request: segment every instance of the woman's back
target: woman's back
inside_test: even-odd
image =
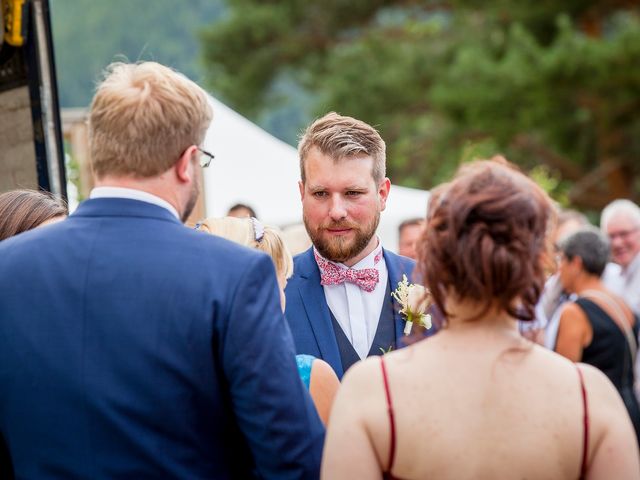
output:
[[[634,390],[634,363],[633,356],[637,348],[638,325],[630,311],[626,311],[628,318],[619,321],[627,320],[633,327],[628,329],[632,332],[632,339],[628,340],[621,328],[612,317],[612,313],[606,309],[609,305],[603,304],[594,298],[580,297],[574,303],[583,311],[592,330],[592,341],[583,349],[581,362],[594,366],[604,373],[614,385],[621,397],[632,422],[637,437],[640,442],[640,408]],[[635,345],[629,345],[631,340]]]
[[[502,476],[519,477],[520,473],[532,478],[577,478],[580,472],[583,435],[583,407],[579,378],[575,366],[561,359],[549,359],[550,355],[529,343],[519,339],[494,345],[491,338],[484,342],[469,342],[444,332],[431,342],[398,353],[386,361],[390,391],[395,405],[396,433],[397,442],[393,473],[402,478],[498,478]],[[412,365],[426,365],[422,373]],[[431,447],[413,451],[412,445]]]
[[[620,327],[603,306],[593,299],[581,297],[574,302],[582,309],[588,320],[593,332],[591,342],[584,349],[582,355],[582,362],[592,365],[604,372],[619,391],[624,387],[633,388],[634,377],[633,372],[633,363],[629,345],[624,333]],[[637,339],[637,326],[634,322],[632,330]]]
[[[435,303],[445,315],[448,323],[435,336],[380,359],[368,359],[352,368],[346,375],[333,408],[327,434],[322,473],[326,479],[380,478],[386,472],[385,476],[410,479],[427,478],[474,479],[518,478],[576,479],[580,477],[585,450],[587,478],[640,478],[640,465],[634,431],[617,391],[602,373],[586,365],[576,365],[521,338],[515,320],[531,320],[545,280],[544,258],[548,258],[546,235],[552,222],[552,205],[543,190],[525,176],[500,160],[474,162],[462,166],[452,182],[441,188],[430,201],[426,227],[423,232],[418,269]]]
[[[576,365],[519,337],[517,332],[474,330],[472,326],[469,331],[443,331],[429,340],[384,357],[389,390],[393,410],[395,437],[395,452],[391,474],[401,479],[435,478],[468,479],[523,478],[542,478],[573,479],[580,477],[584,439],[584,406],[579,374]],[[347,412],[355,423],[362,422],[378,462],[378,472],[388,470],[392,436],[380,359],[372,359],[360,364],[348,374],[331,419],[331,426],[343,424],[342,396],[350,397],[347,402],[359,405],[358,411]],[[587,392],[589,440],[586,460],[594,473],[597,465],[593,463],[595,451],[607,435],[608,421],[623,407],[613,388],[605,382],[600,372],[582,365]],[[607,471],[617,478],[611,469],[618,461],[615,455],[634,455],[634,446],[608,453]],[[624,424],[610,426],[623,431],[632,427]],[[328,435],[350,435],[347,429],[339,431]]]

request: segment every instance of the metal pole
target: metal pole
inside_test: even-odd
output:
[[[46,153],[50,191],[57,196],[66,198],[66,185],[61,184],[64,178],[64,162],[60,154],[60,136],[59,131],[56,127],[59,123],[59,118],[55,117],[58,111],[57,98],[53,99],[56,87],[52,80],[56,78],[53,69],[53,59],[51,53],[49,24],[46,19],[43,0],[32,0],[37,48],[37,61],[40,73],[40,93],[42,124]]]

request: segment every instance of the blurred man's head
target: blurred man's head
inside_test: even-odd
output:
[[[601,216],[601,230],[608,236],[611,246],[612,260],[625,268],[633,261],[640,252],[640,208],[634,203],[628,200],[615,200],[605,207]]]
[[[417,259],[416,244],[423,232],[425,221],[423,218],[414,218],[403,221],[398,228],[399,235],[398,242],[398,254],[414,259]]]
[[[175,71],[154,62],[144,62],[136,64],[114,63],[108,67],[105,79],[98,87],[92,103],[89,120],[91,163],[97,186],[102,183],[117,184],[115,179],[142,182],[153,179],[165,186],[173,185],[168,193],[184,220],[195,204],[199,193],[201,144],[212,117],[212,112],[205,92],[193,82]]]
[[[238,203],[229,208],[227,216],[239,218],[245,218],[247,217],[258,218],[254,209],[247,205],[246,204]]]
[[[557,223],[553,236],[553,241],[555,245],[570,235],[579,230],[590,225],[589,221],[585,215],[575,210],[568,209],[558,212]]]
[[[378,225],[381,211],[385,208],[390,186],[389,179],[385,178],[385,143],[374,128],[362,121],[349,117],[342,116],[332,112],[312,123],[302,136],[299,146],[301,177],[299,184],[303,207],[303,219],[308,233],[314,245],[323,257],[336,262],[341,262],[351,266],[370,253],[377,245],[377,240],[374,236]]]

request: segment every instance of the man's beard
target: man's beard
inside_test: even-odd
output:
[[[333,222],[313,228],[309,224],[307,217],[303,213],[303,220],[308,234],[313,244],[322,257],[328,260],[338,263],[343,263],[355,257],[359,254],[366,248],[377,229],[380,217],[380,212],[377,212],[376,216],[369,224],[362,226],[356,223],[347,221],[337,222]],[[355,233],[355,238],[351,240],[341,236],[334,236],[329,239],[324,239],[323,234],[328,229],[342,229],[347,228],[352,229]]]
[[[182,215],[181,219],[184,224],[189,217],[195,206],[197,202],[200,193],[199,178],[197,178],[193,185],[190,195]]]

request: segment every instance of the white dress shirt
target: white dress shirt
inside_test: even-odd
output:
[[[640,317],[640,253],[638,253],[632,261],[626,268],[622,269],[621,275],[623,283],[621,296],[622,296],[634,313]]]
[[[180,220],[177,210],[167,201],[157,196],[150,193],[135,189],[119,187],[101,186],[103,187],[96,187],[91,190],[90,197],[91,199],[100,198],[124,198],[142,201],[156,205],[165,208]]]
[[[378,246],[366,257],[352,267],[354,269],[375,268],[379,273],[379,281],[372,292],[366,292],[356,285],[348,282],[336,285],[329,285],[323,286],[326,300],[329,307],[335,318],[361,359],[366,358],[372,345],[377,329],[382,308],[387,290],[388,273],[380,242],[378,238]],[[340,263],[330,262],[342,269],[349,269],[346,265]],[[376,256],[380,257],[379,262],[375,263]]]

